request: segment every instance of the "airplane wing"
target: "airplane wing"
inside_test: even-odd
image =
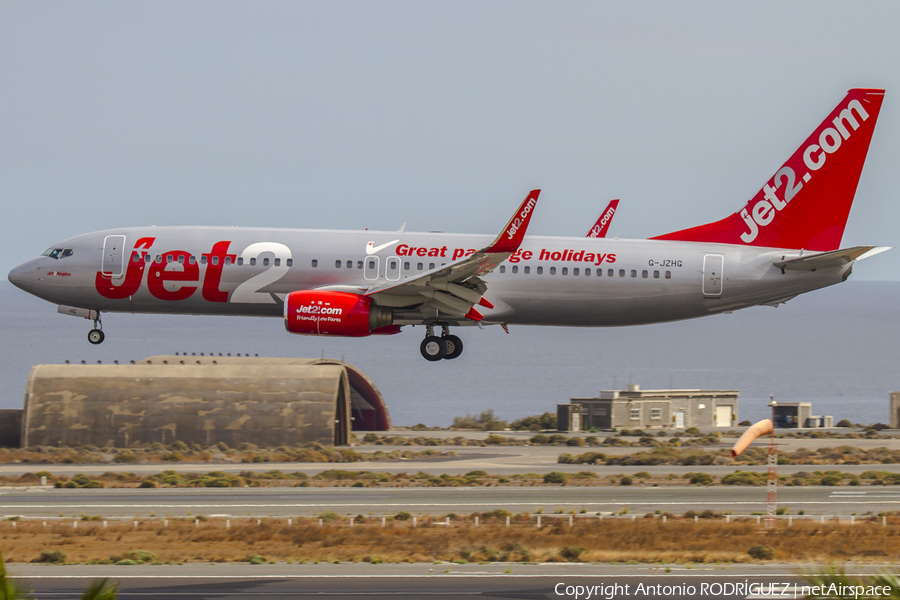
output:
[[[774,263],[776,267],[791,270],[804,270],[813,271],[824,268],[843,266],[851,262],[861,260],[891,249],[890,247],[861,246],[842,249],[785,260]]]
[[[370,297],[380,306],[415,308],[424,314],[433,314],[437,310],[455,317],[462,317],[478,322],[484,317],[473,306],[478,305],[493,308],[492,304],[482,297],[488,287],[481,277],[490,272],[517,251],[524,237],[539,195],[540,190],[532,190],[511,218],[502,232],[486,247],[458,261],[424,272],[417,276],[371,288],[363,294]]]
[[[607,206],[601,214],[596,222],[588,232],[585,237],[592,238],[604,238],[607,234],[620,199],[613,199]]]

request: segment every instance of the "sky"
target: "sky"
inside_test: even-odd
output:
[[[0,4],[0,233],[0,272],[4,273],[62,239],[93,230],[136,225],[228,225],[395,230],[406,221],[408,231],[497,233],[529,189],[543,189],[530,234],[582,236],[611,198],[622,198],[610,235],[643,238],[719,219],[741,207],[773,174],[852,87],[883,87],[887,93],[842,245],[900,245],[900,206],[891,174],[900,162],[900,70],[900,2],[530,2],[526,1],[430,2],[88,2],[48,4],[7,0]],[[854,278],[892,281],[900,278],[900,250],[859,263]]]

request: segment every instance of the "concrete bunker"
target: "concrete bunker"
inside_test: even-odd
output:
[[[340,361],[325,359],[288,359],[167,356],[154,356],[131,365],[38,365],[33,367],[28,382],[22,426],[22,445],[86,445],[123,447],[159,442],[167,445],[179,441],[207,446],[220,442],[235,447],[246,442],[268,447],[316,442],[326,445],[341,445],[349,443],[351,429],[387,429],[391,424],[381,395],[369,379],[355,368]]]

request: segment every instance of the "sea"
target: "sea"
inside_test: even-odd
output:
[[[767,416],[770,395],[780,402],[811,402],[813,413],[865,424],[888,421],[889,392],[900,387],[900,282],[851,281],[806,294],[778,307],[755,307],[728,314],[672,323],[620,328],[563,328],[510,326],[508,335],[498,326],[454,328],[464,343],[464,355],[453,361],[426,362],[418,353],[424,327],[407,327],[398,335],[351,339],[299,336],[287,333],[280,318],[104,314],[105,343],[94,347],[86,340],[91,321],[59,314],[55,307],[4,282],[0,283],[0,329],[3,339],[0,366],[0,408],[22,408],[30,367],[46,363],[126,363],[152,355],[182,353],[292,357],[325,357],[342,359],[365,371],[384,395],[394,426],[449,426],[456,416],[477,415],[490,408],[498,418],[509,420],[550,411],[574,397],[594,397],[602,390],[624,389],[630,383],[645,389],[733,389],[739,391],[739,419],[757,420]]]

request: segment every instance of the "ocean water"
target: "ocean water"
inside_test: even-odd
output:
[[[40,363],[130,361],[153,355],[180,352],[250,354],[284,357],[331,357],[344,359],[365,371],[384,394],[394,425],[449,425],[454,417],[490,409],[506,420],[553,410],[558,403],[635,383],[645,389],[662,388],[736,389],[740,391],[739,418],[754,420],[768,416],[767,404],[770,395],[783,402],[813,402],[813,413],[865,423],[888,422],[888,392],[900,388],[900,282],[849,282],[797,297],[779,308],[760,307],[684,322],[623,328],[563,328],[511,327],[509,336],[498,327],[456,329],[466,348],[460,359],[430,363],[420,357],[418,347],[425,328],[405,328],[400,335],[350,339],[297,336],[285,332],[281,319],[113,314],[104,315],[105,343],[94,347],[85,340],[90,321],[57,314],[56,307],[2,282],[0,288],[2,347],[0,408],[21,408],[30,367]]]

